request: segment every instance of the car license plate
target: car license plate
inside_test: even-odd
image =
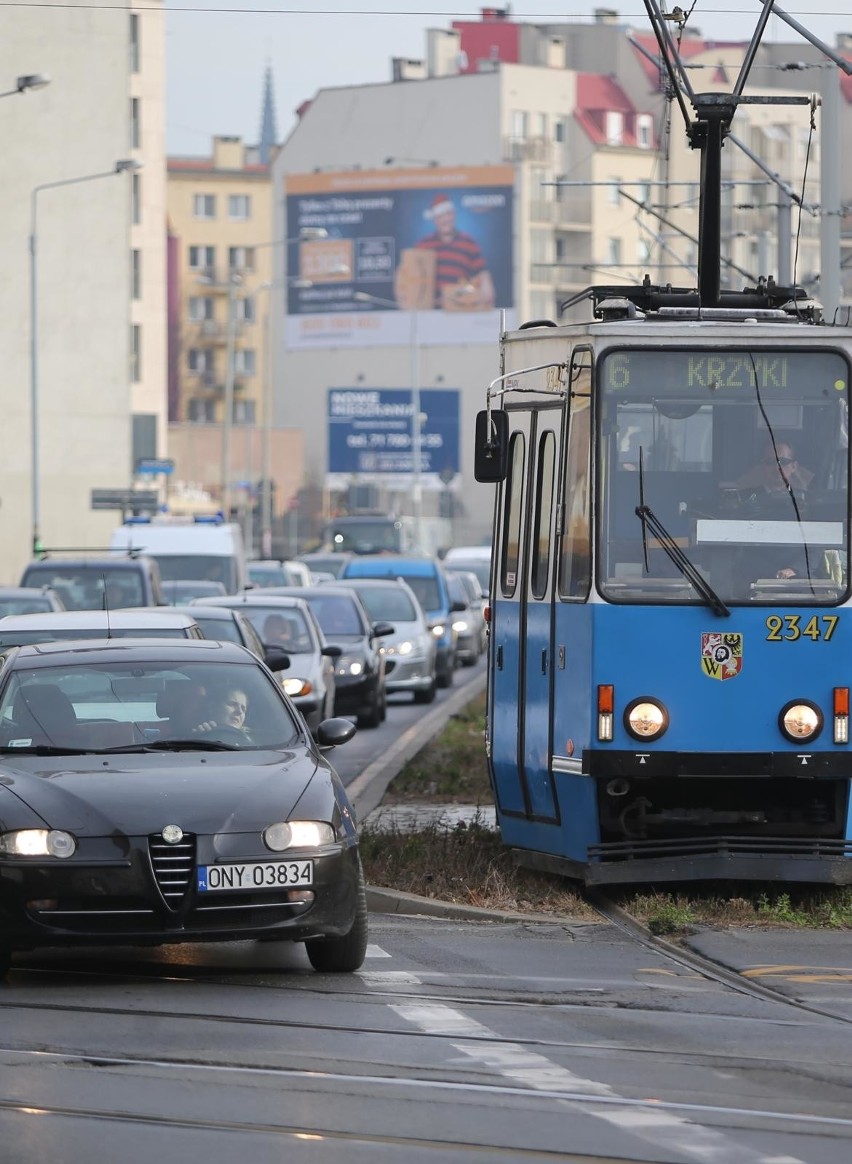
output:
[[[294,887],[310,886],[313,882],[313,860],[292,860],[288,861],[199,866],[197,870],[197,888],[199,892],[246,891],[269,890]]]

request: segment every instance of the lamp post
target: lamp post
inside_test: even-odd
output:
[[[15,89],[0,93],[0,97],[26,93],[26,92],[46,87],[50,83],[50,79],[47,75],[37,73],[17,76]]]
[[[30,394],[31,416],[31,496],[32,518],[32,547],[34,556],[40,551],[40,497],[39,382],[38,351],[39,343],[37,237],[37,223],[38,195],[47,190],[89,182],[126,172],[136,172],[142,168],[142,162],[135,159],[119,159],[113,169],[37,185],[31,191],[31,225],[29,239],[30,261]]]
[[[414,308],[408,312],[410,321],[409,346],[412,409],[411,436],[412,458],[412,504],[414,524],[414,534],[417,545],[421,546],[422,508],[422,492],[421,417],[419,374],[418,312]],[[352,294],[355,301],[398,308],[396,301],[357,291]]]

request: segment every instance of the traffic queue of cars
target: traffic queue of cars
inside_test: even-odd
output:
[[[367,945],[366,900],[354,811],[326,753],[350,739],[358,727],[377,727],[387,715],[387,693],[411,692],[415,702],[429,703],[459,663],[477,658],[485,623],[474,627],[471,588],[430,560],[346,556],[339,580],[330,569],[285,588],[266,586],[221,593],[240,570],[223,559],[209,577],[176,578],[180,546],[173,541],[169,607],[156,560],[135,551],[94,559],[41,558],[27,567],[23,587],[0,591],[0,977],[8,970],[14,951],[44,947],[152,944],[248,939],[304,942],[310,963],[320,972],[350,972],[361,966]]]

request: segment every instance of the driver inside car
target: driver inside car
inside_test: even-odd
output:
[[[220,689],[214,689],[208,692],[208,701],[204,711],[205,718],[191,729],[193,733],[202,733],[224,728],[233,729],[247,736],[245,724],[248,707],[246,693],[237,686],[227,686]]]

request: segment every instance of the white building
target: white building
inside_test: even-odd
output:
[[[3,143],[4,179],[0,187],[0,254],[4,278],[0,282],[0,366],[3,370],[0,439],[0,583],[16,582],[32,550],[35,515],[42,546],[102,547],[120,514],[91,511],[91,490],[131,487],[137,457],[162,455],[166,429],[164,81],[164,15],[158,2],[132,12],[130,4],[99,7],[70,0],[61,7],[0,6],[0,93],[15,89],[18,76],[39,73],[50,77],[49,86],[0,99],[0,139]],[[36,295],[31,300],[31,235],[35,241]],[[116,162],[141,161],[144,169],[116,173]],[[37,399],[37,441],[32,434],[31,407]],[[38,470],[34,491],[33,463],[37,454]]]

